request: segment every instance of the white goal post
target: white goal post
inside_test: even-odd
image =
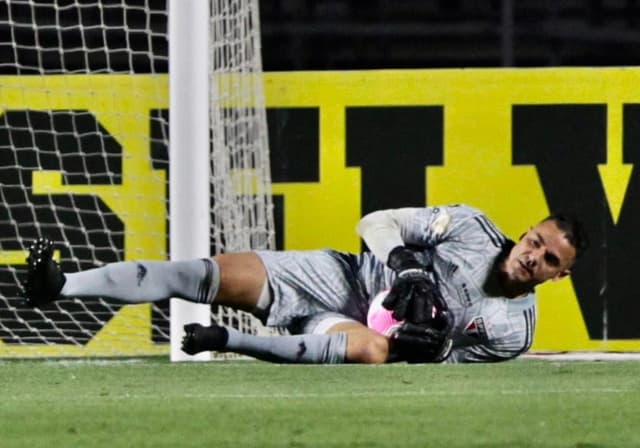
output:
[[[60,301],[45,309],[35,310],[23,307],[17,286],[26,273],[26,249],[36,236],[46,235],[55,241],[55,256],[68,273],[116,261],[148,259],[161,260],[208,256],[217,253],[275,246],[259,35],[258,0],[98,0],[83,2],[41,2],[29,0],[10,0],[0,6],[0,147],[4,158],[0,168],[0,265],[0,356],[121,356],[171,353],[173,359],[184,359],[175,349],[184,319],[207,322],[212,314],[218,321],[252,333],[264,331],[257,320],[246,314],[211,306],[185,307],[183,300],[149,305],[117,305],[100,299]],[[169,41],[170,29],[191,41]],[[174,18],[175,11],[191,14]]]
[[[258,1],[254,0],[195,0],[189,1],[171,0],[169,9],[171,126],[170,155],[172,179],[170,196],[181,200],[171,202],[171,259],[184,259],[208,256],[211,239],[214,253],[229,252],[261,248],[273,248],[274,242],[266,116],[263,92]],[[208,307],[173,299],[171,305],[171,360],[207,359],[209,354],[205,353],[190,357],[180,350],[184,323],[195,321],[205,324],[210,322]],[[218,318],[229,323],[229,312],[236,326],[249,322],[248,331],[259,328],[258,322],[248,316],[238,319],[239,313],[219,309]],[[210,178],[213,198],[213,213],[209,209],[209,182]]]
[[[209,108],[210,53],[209,40],[210,15],[209,0],[169,0],[169,50],[170,130],[169,153],[171,179],[170,184],[170,260],[184,260],[210,256],[209,182],[210,176]],[[170,310],[170,357],[171,361],[192,360],[207,360],[210,355],[206,352],[191,356],[183,353],[180,346],[184,323],[195,322],[210,325],[210,306],[199,304],[189,303],[179,299],[171,299]]]

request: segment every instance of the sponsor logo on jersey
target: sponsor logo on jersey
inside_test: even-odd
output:
[[[464,305],[468,307],[472,306],[472,301],[470,292],[466,283],[462,283],[461,285],[457,287],[457,291],[459,296],[463,301]]]

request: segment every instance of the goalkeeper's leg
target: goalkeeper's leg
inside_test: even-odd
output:
[[[185,335],[182,342],[182,350],[191,355],[204,351],[234,352],[270,362],[287,363],[309,363],[330,364],[347,362],[352,363],[366,363],[373,364],[386,362],[389,354],[389,339],[359,323],[352,321],[338,323],[329,329],[326,334],[304,334],[284,336],[258,336],[242,333],[234,329],[220,326],[216,324],[206,327],[196,323],[185,325]]]
[[[389,360],[390,352],[390,342],[388,338],[364,325],[354,321],[346,321],[334,324],[327,332],[327,334],[342,333],[347,334],[346,362],[354,363],[377,364],[385,363]]]
[[[23,285],[27,306],[42,306],[57,299],[98,297],[125,303],[140,303],[153,302],[175,297],[198,303],[213,303],[253,312],[264,297],[267,283],[266,272],[259,258],[252,253],[222,255],[209,259],[198,259],[174,262],[144,261],[111,263],[102,267],[74,273],[62,273],[56,262],[52,259],[53,244],[45,239],[39,239],[30,249],[27,278]]]
[[[216,324],[207,327],[194,323],[184,326],[185,334],[182,343],[182,350],[189,354],[194,354],[204,351],[234,352],[269,362],[282,363],[302,363],[333,364],[346,362],[347,335],[342,332],[329,335],[319,334],[312,334],[277,336],[259,336],[243,333],[233,328],[223,327]]]
[[[77,273],[63,274],[52,258],[52,243],[46,240],[39,240],[30,250],[27,281],[23,284],[28,305],[41,306],[61,298],[100,297],[126,303],[152,302],[177,297],[197,303],[212,303],[264,315],[271,303],[266,270],[261,259],[253,252],[220,255],[213,258],[173,262],[144,261],[140,262],[119,262]],[[263,338],[239,333],[228,329],[228,339],[223,348],[228,350],[273,360],[297,362],[348,362],[377,363],[384,362],[388,354],[388,342],[386,338],[355,321],[336,323],[323,334],[306,334],[287,337]],[[299,357],[300,343],[305,345],[306,355]],[[208,349],[217,349],[197,346],[193,350]]]
[[[126,303],[141,303],[158,301],[173,297],[179,297],[197,303],[211,303],[217,292],[219,284],[219,274],[217,265],[210,258],[176,262],[158,262],[154,261],[113,263],[102,267],[64,275],[51,259],[46,266],[30,268],[28,279],[24,286],[27,304],[34,306],[41,306],[58,299],[78,297],[83,298],[100,297]]]

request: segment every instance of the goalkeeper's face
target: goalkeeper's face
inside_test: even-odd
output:
[[[513,285],[520,285],[530,288],[548,280],[557,280],[569,274],[576,257],[576,251],[574,247],[567,239],[555,222],[550,220],[541,223],[530,229],[522,236],[520,240],[512,249],[502,266],[507,282]]]

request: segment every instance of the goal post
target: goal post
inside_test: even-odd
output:
[[[148,0],[132,2],[101,0],[90,2],[34,2],[30,0],[12,0],[0,6],[0,145],[4,160],[0,167],[0,278],[0,356],[124,356],[174,353],[185,320],[207,322],[212,318],[250,333],[265,331],[252,316],[219,307],[196,306],[183,314],[167,301],[150,305],[113,304],[101,299],[64,300],[42,310],[23,307],[17,285],[25,277],[27,248],[34,239],[43,234],[55,241],[55,257],[67,273],[84,270],[115,261],[184,259],[240,250],[273,248],[275,244],[260,50],[258,0]],[[169,28],[180,25],[193,38],[179,50],[170,51]],[[180,23],[171,14],[195,7]],[[191,79],[170,80],[176,67]],[[195,98],[196,104],[180,103],[186,97]],[[174,301],[183,311],[186,302]]]
[[[209,184],[210,180],[209,99],[209,26],[210,9],[209,0],[169,0],[169,56],[170,128],[169,154],[170,168],[170,259],[174,261],[210,256],[210,235]],[[180,349],[184,323],[195,322],[210,325],[210,306],[192,303],[173,298],[170,304],[170,360],[175,361],[211,359],[207,351],[190,357]]]
[[[177,121],[171,120],[171,173],[175,166],[180,166],[183,177],[171,177],[171,198],[179,193],[192,200],[172,202],[171,215],[171,259],[178,259],[230,252],[274,248],[275,240],[271,194],[267,127],[263,85],[258,0],[205,0],[187,2],[171,0],[169,12],[171,114],[181,114]],[[211,315],[209,307],[173,299],[171,305],[171,360],[209,360],[208,352],[191,358],[180,350],[184,322],[194,321],[209,324]],[[258,320],[245,313],[215,306],[215,319],[221,323],[233,326],[245,332],[257,333],[262,327]],[[194,233],[189,231],[197,219]],[[209,192],[211,196],[211,212],[209,208]]]

